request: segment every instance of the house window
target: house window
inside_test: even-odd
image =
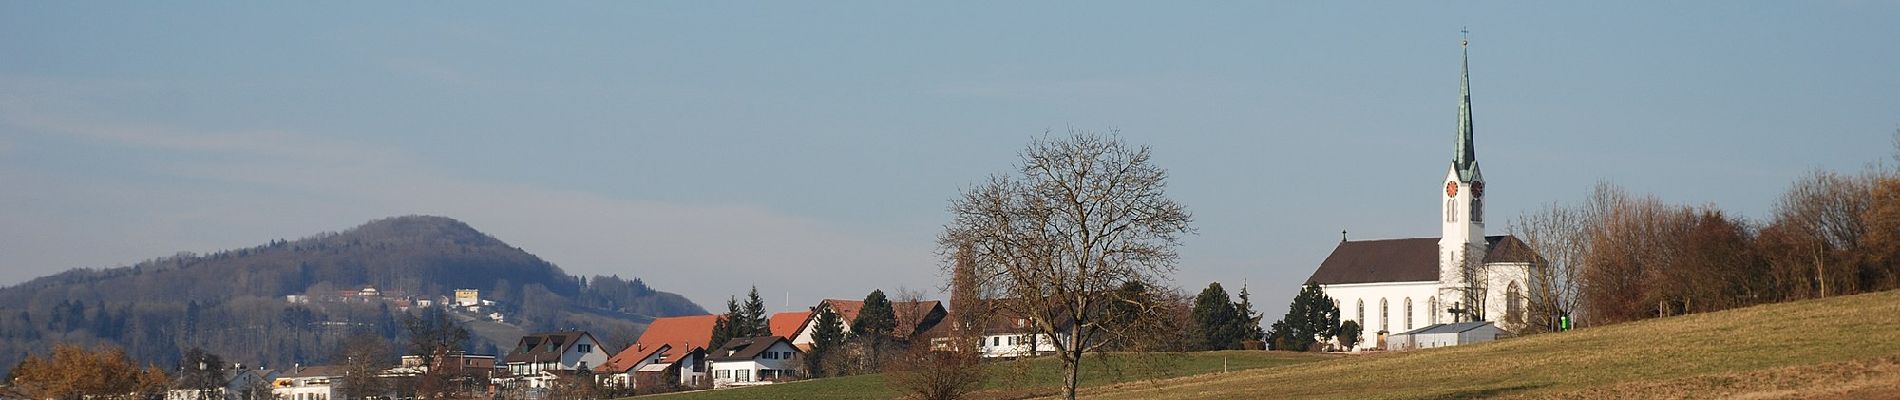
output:
[[[1389,332],[1389,309],[1387,299],[1382,298],[1380,302],[1380,315],[1381,319],[1380,330],[1382,332]]]
[[[734,370],[735,377],[735,381],[740,382],[751,382],[751,370]]]
[[[763,354],[762,353],[762,358],[765,359],[777,359],[777,353],[775,352],[767,352]]]
[[[1413,308],[1412,301],[1408,296],[1404,301],[1404,329],[1408,331],[1413,328]]]
[[[795,354],[795,352],[787,351],[788,352],[783,352],[783,358],[787,360],[790,360],[794,358]]]
[[[1002,337],[998,336],[1000,337],[993,337],[992,340],[992,346],[1001,346],[1002,341]]]
[[[592,345],[588,344],[578,344],[577,347],[579,353],[590,353],[592,349]]]

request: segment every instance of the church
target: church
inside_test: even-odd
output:
[[[1357,321],[1363,330],[1357,348],[1384,348],[1386,336],[1435,324],[1490,320],[1507,332],[1522,328],[1526,306],[1527,278],[1535,256],[1514,235],[1486,236],[1484,209],[1486,186],[1475,152],[1469,81],[1468,40],[1461,80],[1454,153],[1442,186],[1434,186],[1437,202],[1442,202],[1441,236],[1437,238],[1412,238],[1350,241],[1342,236],[1340,243],[1306,282],[1316,284],[1339,305],[1341,321]]]

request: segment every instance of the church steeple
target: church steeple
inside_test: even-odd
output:
[[[1455,141],[1455,155],[1453,161],[1453,167],[1458,173],[1461,181],[1472,181],[1476,160],[1473,136],[1473,122],[1471,106],[1471,98],[1469,81],[1468,30],[1461,30],[1466,36],[1461,43],[1463,54],[1463,65],[1461,73],[1460,93],[1458,109],[1457,134]]]

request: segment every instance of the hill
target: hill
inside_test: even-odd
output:
[[[521,331],[585,328],[612,344],[611,336],[636,335],[652,317],[705,313],[704,309],[675,294],[654,290],[636,278],[570,276],[558,267],[451,218],[427,216],[408,216],[375,220],[340,233],[324,233],[297,240],[271,240],[266,245],[202,255],[183,253],[116,268],[71,270],[0,289],[0,359],[0,368],[10,367],[27,352],[45,350],[53,342],[117,344],[142,361],[170,365],[185,348],[200,347],[246,365],[282,366],[326,363],[343,337],[356,332],[372,332],[398,344],[403,340],[399,322],[406,307],[424,299],[437,301],[457,289],[480,289],[483,298],[498,302],[489,310],[504,313],[504,323],[483,323],[472,350],[489,352],[511,347]],[[374,299],[340,295],[373,286],[382,294]],[[286,296],[303,295],[297,303]]]
[[[1441,398],[1724,398],[1751,397],[1894,398],[1900,391],[1900,290],[1656,319],[1465,346],[1399,353],[1364,355],[1302,365],[1176,379],[1146,384],[1117,385],[1083,392],[1089,398],[1163,399],[1212,398],[1345,398],[1418,399]]]

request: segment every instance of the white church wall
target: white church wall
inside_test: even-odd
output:
[[[1341,322],[1349,320],[1359,321],[1362,327],[1360,339],[1354,351],[1376,348],[1379,330],[1383,327],[1391,334],[1408,331],[1431,324],[1430,300],[1437,294],[1439,282],[1434,281],[1390,282],[1320,285],[1324,292],[1338,302]],[[1405,303],[1408,298],[1413,305],[1409,325],[1406,320]],[[1388,321],[1381,318],[1380,303],[1382,299],[1386,301]],[[1362,300],[1365,306],[1363,316],[1359,312],[1358,306]]]
[[[1528,269],[1529,263],[1486,263],[1488,274],[1485,309],[1485,320],[1494,322],[1500,328],[1514,331],[1521,328],[1521,321],[1514,323],[1507,320],[1507,312],[1511,309],[1508,298],[1511,285],[1516,283],[1519,296],[1517,301],[1520,313],[1528,312]]]

